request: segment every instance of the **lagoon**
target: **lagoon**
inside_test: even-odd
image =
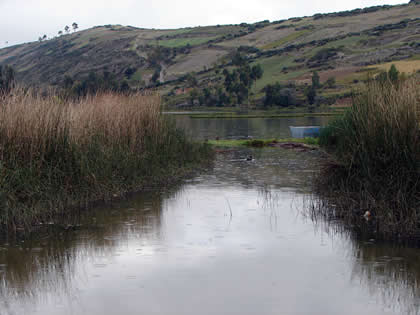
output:
[[[342,231],[339,225],[312,218],[310,208],[314,201],[310,181],[321,166],[322,156],[317,151],[301,152],[279,148],[236,148],[218,153],[213,164],[200,174],[189,178],[165,191],[148,191],[131,196],[126,200],[95,208],[69,221],[71,228],[57,230],[52,238],[41,235],[26,241],[3,241],[0,245],[0,314],[38,314],[47,315],[76,314],[96,315],[121,314],[261,314],[417,314],[420,303],[420,250],[367,240],[360,240]],[[329,118],[205,120],[176,116],[176,123],[189,131],[195,139],[254,137],[258,138],[289,137],[288,125],[324,125]],[[245,161],[248,155],[253,155],[253,161]]]

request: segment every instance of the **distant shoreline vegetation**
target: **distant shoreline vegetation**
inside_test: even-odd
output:
[[[202,114],[198,113],[188,114],[191,118],[196,119],[236,119],[241,118],[245,119],[256,118],[290,118],[313,117],[322,117],[337,116],[342,114],[342,111],[334,111],[330,112],[317,112],[311,113],[307,112],[285,113],[269,113],[271,112],[263,113],[216,113]]]
[[[208,145],[190,142],[182,131],[178,129],[160,113],[160,97],[155,94],[144,95],[139,93],[128,95],[118,94],[109,92],[91,95],[75,100],[67,100],[55,95],[43,96],[34,91],[16,89],[0,97],[0,233],[30,231],[32,227],[54,221],[57,215],[74,208],[87,207],[92,201],[107,200],[121,196],[128,192],[164,184],[182,176],[192,167],[210,160],[213,152]]]

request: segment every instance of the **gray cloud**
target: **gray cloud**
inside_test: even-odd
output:
[[[173,28],[202,25],[229,24],[234,24],[242,22],[253,22],[268,19],[273,20],[297,16],[311,15],[320,12],[332,12],[376,5],[406,3],[404,0],[387,0],[386,2],[378,0],[360,0],[346,1],[324,0],[296,0],[292,1],[266,0],[213,0],[209,1],[183,0],[172,1],[166,0],[157,1],[141,0],[74,0],[70,1],[52,0],[0,0],[0,47],[10,45],[37,40],[39,36],[45,34],[50,37],[55,35],[67,25],[77,22],[82,30],[96,25],[113,24],[129,25],[147,28]]]

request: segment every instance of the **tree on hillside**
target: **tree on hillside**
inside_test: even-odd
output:
[[[224,80],[224,86],[226,91],[230,96],[226,95],[228,99],[236,98],[238,104],[240,104],[247,100],[249,96],[249,92],[252,84],[262,77],[263,73],[262,66],[258,65],[251,67],[245,63],[231,72],[226,69],[223,70]]]
[[[204,88],[203,91],[204,100],[205,104],[210,105],[211,105],[211,92],[209,88]]]
[[[319,74],[318,73],[317,71],[313,71],[312,78],[312,87],[315,89],[317,89],[321,87]]]
[[[384,71],[382,71],[377,75],[375,79],[382,84],[387,84],[385,83],[389,82],[394,84],[398,82],[400,78],[400,74],[395,65],[393,64],[392,64],[388,72]]]
[[[310,105],[313,105],[315,103],[315,99],[317,95],[317,92],[314,86],[310,86],[305,90],[305,94]]]
[[[63,31],[59,30],[61,31],[58,31],[58,35],[60,36],[63,35]]]
[[[188,86],[191,87],[196,87],[198,83],[198,81],[194,72],[190,73],[188,73],[185,78],[185,80]]]
[[[399,72],[394,64],[392,64],[390,69],[388,73],[389,80],[393,83],[396,83],[398,80],[399,76]]]
[[[313,71],[312,76],[312,82],[311,86],[310,86],[305,89],[305,95],[310,105],[312,105],[316,102],[315,101],[317,94],[317,89],[321,88],[320,77],[317,71]]]
[[[271,85],[272,84],[267,85],[264,89],[265,93],[264,106],[270,106],[274,105],[286,107],[287,106],[295,105],[296,101],[296,90],[294,86],[286,87],[282,87],[280,83],[276,82],[275,84]]]
[[[260,64],[257,64],[251,68],[251,78],[256,81],[256,80],[260,79],[263,75],[263,70]]]
[[[169,63],[173,57],[173,50],[169,48],[161,46],[154,46],[152,50],[148,52],[147,59],[148,64],[149,63],[150,67],[154,67],[159,66],[163,63]]]
[[[376,81],[377,81],[383,84],[386,82],[387,82],[388,78],[388,73],[385,71],[381,71],[376,77]]]
[[[72,25],[74,33],[75,31],[76,33],[77,28],[78,30],[78,25],[75,21]]]
[[[69,33],[70,32],[70,28],[67,24],[64,29],[66,33]]]
[[[128,67],[125,71],[124,73],[127,79],[131,79],[132,76],[136,73],[137,69],[133,67]]]
[[[67,74],[64,78],[63,82],[64,84],[64,88],[67,89],[71,89],[74,83],[74,80],[68,75]]]
[[[124,93],[129,93],[131,89],[127,81],[125,80],[123,80],[120,85],[119,88],[119,92],[126,94]]]
[[[194,106],[195,100],[199,97],[199,93],[198,93],[197,89],[193,89],[192,91],[191,89],[189,100],[190,98],[190,102],[191,106]]]
[[[44,34],[42,38],[42,40],[46,40],[47,39],[47,35]]]
[[[158,83],[159,81],[161,69],[159,68],[155,69],[155,70],[151,78],[151,82],[154,83]]]
[[[325,83],[328,88],[334,88],[336,84],[336,79],[333,77],[329,77],[326,82],[327,83]]]
[[[99,75],[94,72],[90,72],[88,76],[84,78],[79,81],[73,80],[70,76],[66,75],[62,82],[62,86],[64,89],[64,96],[69,97],[76,97],[85,96],[90,94],[94,94],[98,92],[111,91],[116,92],[129,93],[131,89],[127,81],[123,80],[122,82],[118,83],[117,79],[113,73],[104,70],[103,75]]]
[[[232,61],[233,65],[238,66],[243,66],[246,62],[246,60],[244,56],[243,56],[238,50],[232,58]]]

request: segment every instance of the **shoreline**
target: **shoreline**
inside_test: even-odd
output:
[[[354,98],[352,107],[340,118],[330,122],[320,133],[320,146],[330,154],[314,184],[314,191],[322,206],[313,208],[313,216],[319,216],[327,221],[339,221],[345,229],[362,236],[366,231],[376,240],[419,243],[420,237],[419,203],[420,199],[420,162],[420,136],[418,111],[420,104],[419,77],[398,77],[398,70],[392,78],[390,69],[384,81],[377,80],[369,82]]]
[[[68,231],[80,229],[80,225],[69,223],[68,219],[85,215],[99,207],[112,205],[115,202],[120,202],[128,199],[132,196],[149,191],[165,191],[179,185],[185,180],[194,176],[211,165],[213,156],[209,155],[206,160],[179,168],[171,170],[173,172],[153,176],[145,179],[135,187],[131,187],[131,189],[123,189],[103,192],[103,194],[94,199],[88,200],[84,200],[83,204],[73,205],[69,205],[60,211],[49,213],[49,220],[38,220],[27,226],[13,226],[11,232],[9,228],[3,229],[0,225],[0,240],[12,240],[37,239],[41,231],[45,229],[49,230],[44,237],[52,237],[51,230],[57,231]]]
[[[213,151],[209,145],[192,141],[160,112],[160,98],[156,95],[123,95],[112,93],[99,94],[76,100],[63,100],[55,96],[44,97],[21,90],[15,90],[12,97],[6,96],[0,114],[0,228],[0,234],[6,234],[27,231],[40,223],[45,223],[73,209],[85,209],[97,201],[109,200],[149,186],[156,186],[183,176],[193,167],[211,159]]]
[[[212,140],[208,140],[205,142],[212,146],[217,147],[254,147],[258,148],[271,147],[282,147],[288,149],[298,148],[315,149],[319,149],[319,139],[307,137],[308,138],[287,138],[279,139],[275,138],[265,139],[234,139]]]

